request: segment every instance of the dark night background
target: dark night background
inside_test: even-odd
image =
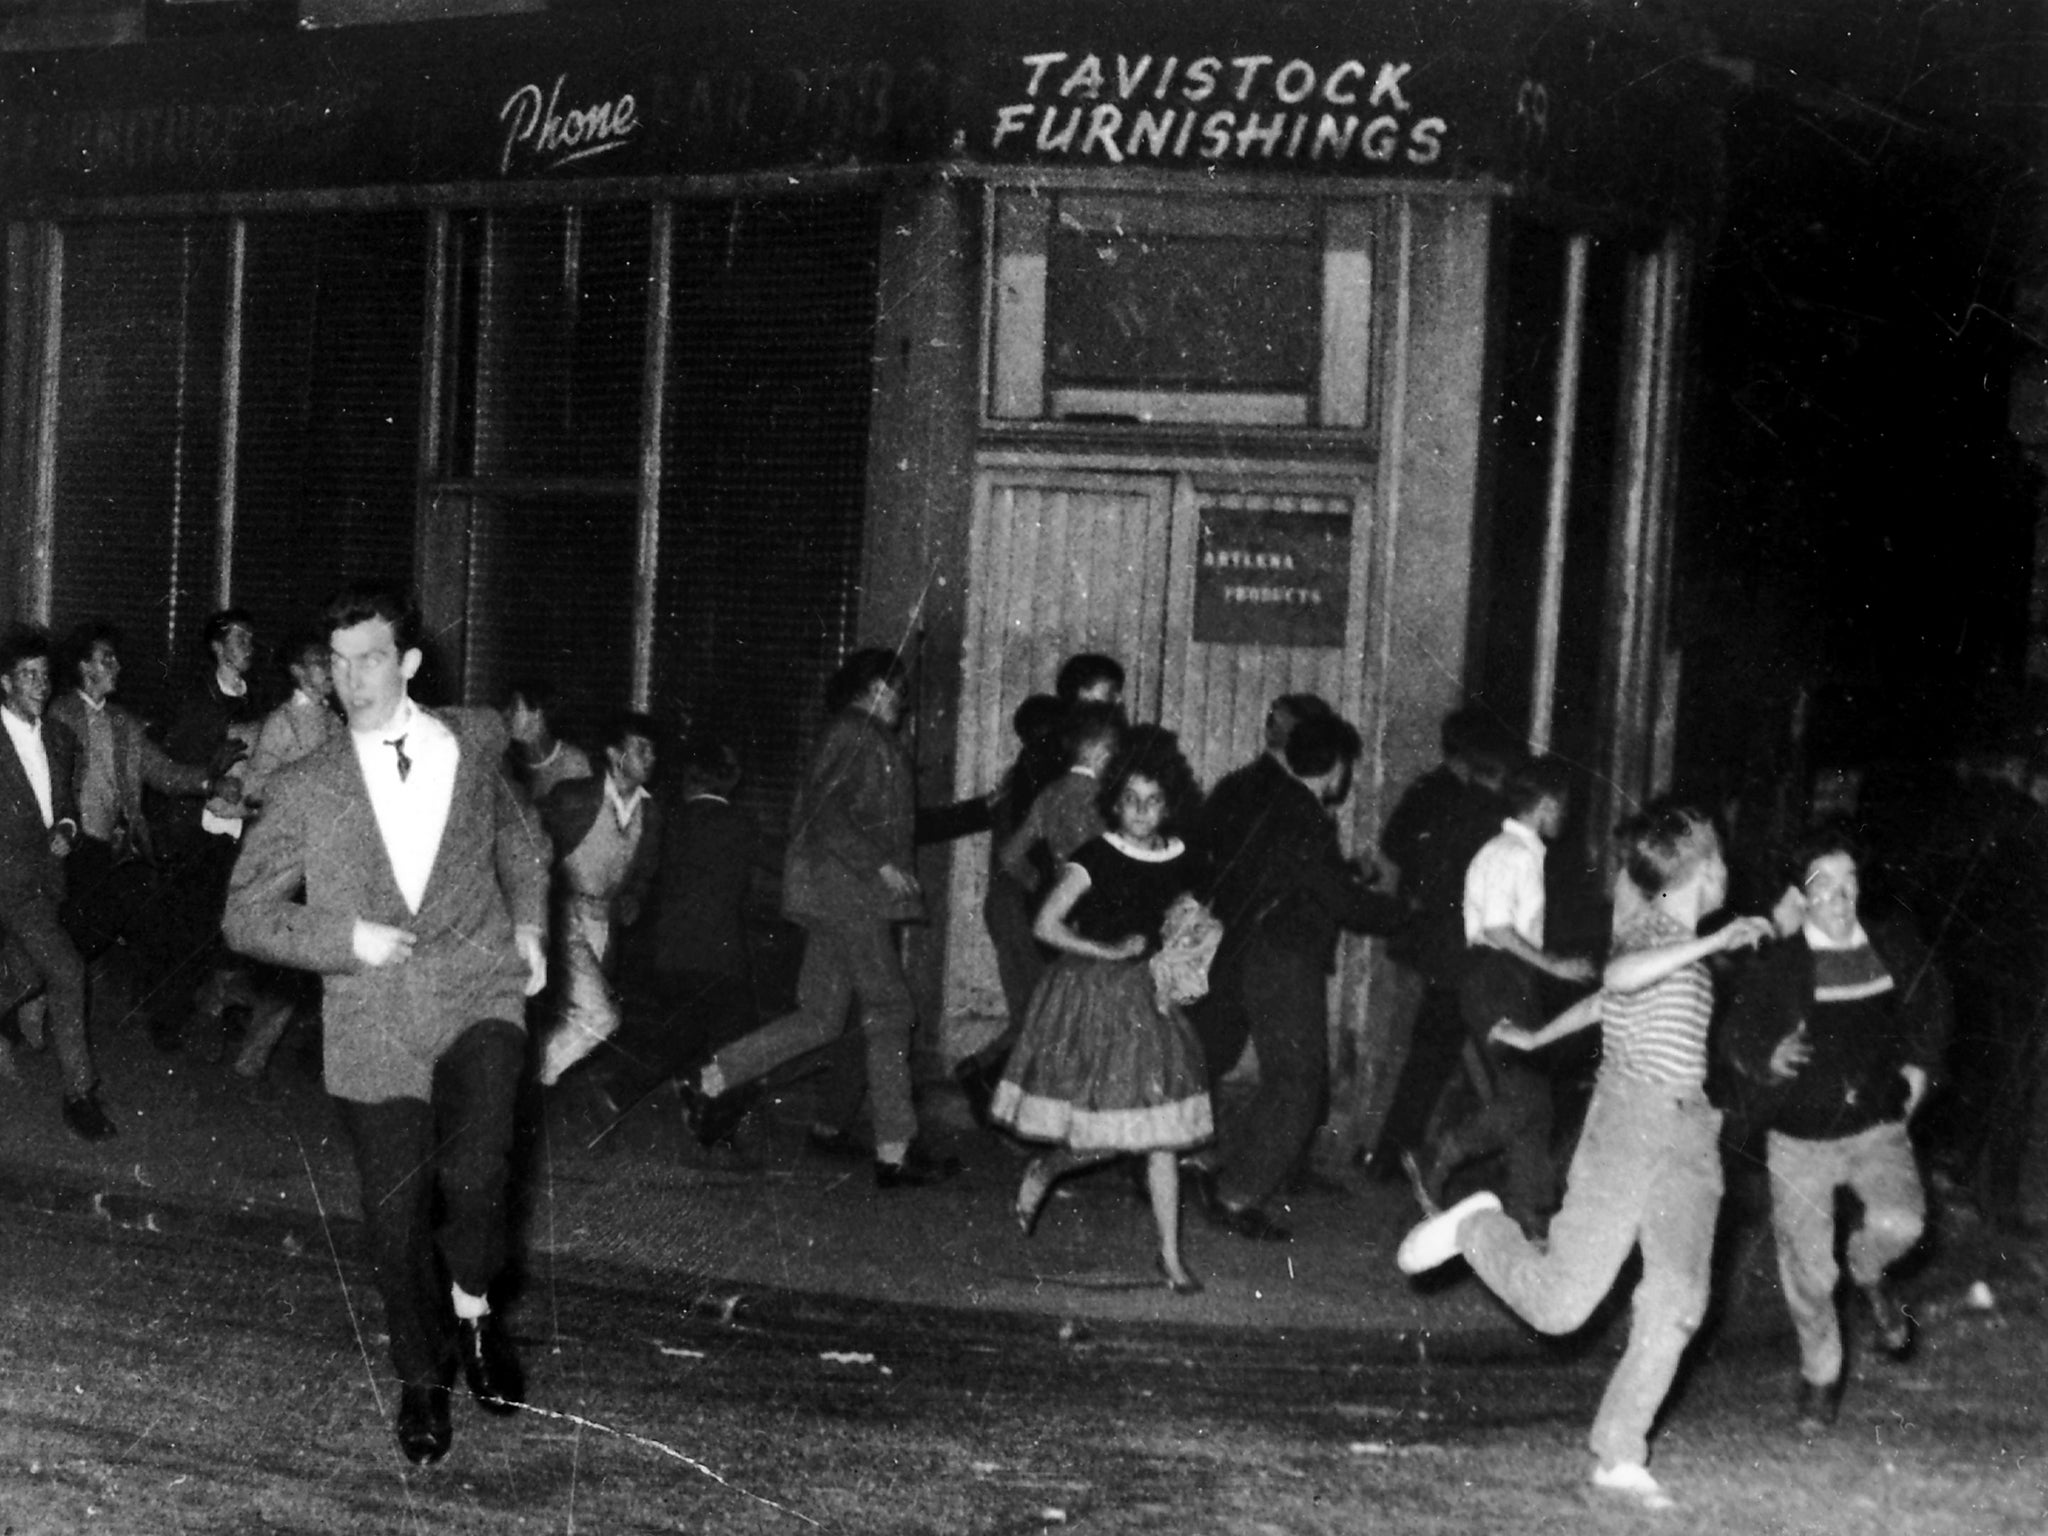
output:
[[[2040,262],[2039,178],[2025,147],[2046,96],[2035,82],[2048,22],[2034,7],[1840,5],[1718,7],[1721,47],[1769,62],[1733,109],[1719,227],[1710,232],[1694,297],[1694,364],[1680,487],[1680,585],[1673,633],[1686,661],[1678,761],[1727,785],[1827,761],[1934,760],[1963,748],[2026,743],[2039,708],[2025,690],[2038,477],[2009,429],[2009,380],[2031,346],[2022,310],[2029,260]],[[1792,751],[1792,721],[1801,690],[1811,694],[1802,765]]]

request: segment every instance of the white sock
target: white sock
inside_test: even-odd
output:
[[[454,1310],[460,1320],[475,1321],[490,1313],[491,1308],[487,1297],[470,1295],[458,1285],[451,1285],[451,1293]]]
[[[906,1159],[909,1146],[909,1142],[878,1142],[876,1146],[876,1161],[894,1166],[901,1166]]]
[[[707,1064],[700,1072],[698,1085],[699,1091],[707,1097],[715,1098],[723,1094],[727,1087],[724,1075],[717,1063],[714,1061]]]

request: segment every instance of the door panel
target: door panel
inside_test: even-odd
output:
[[[1126,668],[1126,707],[1133,720],[1159,719],[1172,523],[1172,479],[1153,474],[989,472],[978,482],[970,544],[970,589],[964,643],[961,721],[955,792],[965,798],[994,788],[1017,753],[1010,717],[1027,696],[1052,690],[1060,662],[1079,651],[1111,654]],[[957,846],[952,864],[946,1002],[948,1018],[999,1018],[1005,1009],[980,911],[991,853],[986,839],[972,839]]]

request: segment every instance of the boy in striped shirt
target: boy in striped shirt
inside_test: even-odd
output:
[[[1643,1261],[1626,1350],[1601,1401],[1591,1432],[1594,1486],[1660,1510],[1672,1503],[1647,1468],[1648,1432],[1707,1303],[1712,1242],[1723,1184],[1717,1144],[1721,1117],[1704,1092],[1713,987],[1703,962],[1712,954],[1755,945],[1773,932],[1768,918],[1740,917],[1710,936],[1698,937],[1697,925],[1726,899],[1727,872],[1716,831],[1704,814],[1680,805],[1649,808],[1619,829],[1627,861],[1618,888],[1616,938],[1600,992],[1538,1031],[1500,1025],[1493,1039],[1512,1048],[1533,1049],[1598,1020],[1603,1028],[1603,1064],[1548,1242],[1531,1242],[1484,1191],[1419,1224],[1403,1241],[1396,1260],[1404,1272],[1417,1275],[1462,1253],[1487,1286],[1531,1325],[1551,1335],[1577,1330],[1608,1293],[1631,1250],[1640,1247]]]

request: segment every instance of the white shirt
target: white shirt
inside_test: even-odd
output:
[[[41,720],[30,722],[23,719],[10,708],[0,707],[0,720],[4,720],[8,735],[27,775],[36,798],[44,826],[48,828],[55,825],[51,769],[42,734]]]
[[[1504,820],[1501,832],[1483,846],[1466,870],[1463,901],[1463,920],[1467,945],[1484,943],[1484,935],[1489,929],[1510,928],[1538,949],[1544,945],[1545,905],[1544,871],[1546,847],[1539,833],[1517,819]]]
[[[644,786],[636,787],[630,797],[621,796],[615,779],[608,773],[604,781],[604,798],[613,811],[619,828],[623,831],[629,828],[640,805],[649,796]]]
[[[406,700],[393,720],[377,731],[362,733],[351,730],[351,738],[396,882],[411,911],[417,913],[424,897],[450,811],[460,749],[453,732]],[[401,740],[409,764],[405,777],[400,776],[397,751],[391,743]]]

